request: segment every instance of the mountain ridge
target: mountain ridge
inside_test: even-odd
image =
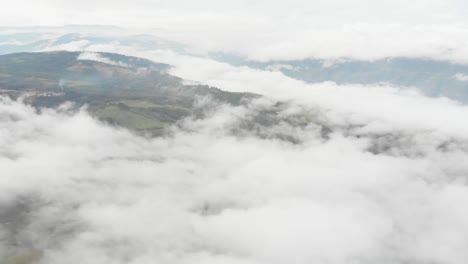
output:
[[[195,114],[195,106],[197,98],[208,96],[214,101],[225,104],[238,105],[244,100],[254,98],[259,96],[251,93],[234,93],[203,85],[187,85],[183,79],[168,73],[169,65],[140,58],[111,53],[91,53],[60,51],[51,52],[15,53],[0,56],[0,92],[11,97],[25,96],[28,102],[37,107],[55,107],[67,101],[74,102],[77,106],[88,105],[90,113],[98,118],[107,122],[135,130],[157,133],[163,128],[167,127],[188,116]],[[81,56],[84,54],[92,55],[91,57]]]

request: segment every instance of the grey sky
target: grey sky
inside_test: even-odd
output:
[[[342,0],[320,1],[293,0],[289,1],[216,1],[212,0],[190,1],[181,0],[169,1],[150,1],[146,0],[126,1],[69,1],[42,0],[36,1],[3,1],[0,13],[0,25],[6,26],[84,24],[97,24],[116,25],[140,32],[154,34],[189,45],[193,51],[201,53],[217,51],[229,52],[259,60],[276,59],[300,59],[308,57],[353,57],[359,59],[372,59],[391,56],[408,56],[431,57],[439,59],[468,61],[468,21],[466,16],[468,4],[461,0],[420,0],[410,1],[396,0],[390,1],[356,0],[348,1]]]

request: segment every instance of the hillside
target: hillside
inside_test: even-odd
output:
[[[37,107],[55,107],[67,101],[75,102],[77,106],[88,105],[90,112],[95,116],[110,123],[136,130],[141,130],[156,133],[161,129],[193,113],[195,103],[198,97],[208,96],[218,102],[236,105],[241,103],[243,98],[251,98],[256,95],[248,94],[227,92],[214,88],[202,85],[185,85],[182,79],[166,73],[170,66],[166,64],[157,63],[144,59],[109,53],[86,53],[58,51],[60,52],[28,53],[17,53],[0,56],[0,93],[15,97],[24,96],[26,101]]]

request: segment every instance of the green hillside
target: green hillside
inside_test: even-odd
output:
[[[90,113],[106,122],[136,130],[147,131],[157,133],[163,128],[191,114],[194,109],[194,104],[199,96],[208,96],[218,102],[236,105],[241,103],[243,99],[256,97],[252,94],[240,93],[232,93],[202,85],[184,85],[182,79],[167,73],[169,65],[149,61],[144,59],[109,53],[94,53],[101,61],[80,59],[80,52],[57,52],[31,53],[19,53],[0,56],[0,93],[15,97],[23,96],[30,103],[37,107],[55,107],[67,101],[75,102],[77,106],[88,105]]]

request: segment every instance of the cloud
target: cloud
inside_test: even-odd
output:
[[[84,50],[82,49],[90,44],[90,41],[88,40],[80,40],[78,41],[72,41],[62,44],[54,45],[53,48],[55,50],[62,50],[77,51]],[[46,51],[50,50],[51,49],[47,48],[43,50]]]
[[[433,127],[415,120],[421,116],[406,115],[413,123],[407,130],[389,124],[384,113],[375,111],[387,125],[384,131],[360,111],[354,112],[354,117],[341,112],[332,112],[321,104],[288,102],[278,106],[275,100],[263,98],[245,106],[233,107],[220,105],[207,112],[206,118],[185,120],[166,137],[146,138],[96,121],[83,110],[74,113],[66,107],[38,112],[22,103],[3,98],[0,103],[0,164],[3,176],[0,180],[1,208],[16,208],[17,227],[0,218],[3,254],[34,248],[43,252],[43,261],[49,263],[111,262],[116,263],[298,263],[324,262],[329,263],[369,262],[390,263],[420,262],[465,263],[468,257],[462,249],[468,247],[468,213],[465,204],[468,199],[465,177],[468,170],[465,160],[468,154],[467,138],[462,126]],[[457,105],[416,95],[399,94],[389,90],[392,100],[410,100],[400,106],[408,111],[408,104],[434,103],[428,110],[443,104],[440,114],[462,123],[466,109]],[[365,87],[341,87],[360,90],[372,95]],[[259,117],[272,120],[263,125],[257,121]],[[354,105],[362,104],[351,97],[345,96]],[[331,131],[326,137],[322,132],[325,126]],[[376,105],[388,99],[384,95]],[[22,213],[20,208],[30,208]]]
[[[110,59],[105,57],[98,53],[88,52],[82,52],[77,58],[77,60],[86,60],[95,61],[107,64],[124,67],[129,67],[129,65],[123,62],[119,61],[114,61]]]
[[[91,1],[62,1],[42,0],[33,2],[27,1],[16,1],[0,11],[0,23],[13,26],[24,25],[41,25],[88,24],[115,25],[127,28],[131,32],[152,34],[185,44],[192,53],[205,55],[214,52],[224,52],[233,53],[254,60],[289,60],[313,57],[331,60],[336,60],[342,58],[368,60],[402,56],[431,58],[466,63],[468,59],[466,26],[468,22],[464,13],[467,7],[465,1],[458,0],[404,1],[339,0],[327,1],[309,1],[301,0],[287,1],[217,1],[207,0],[199,1],[195,4],[185,0],[169,1],[160,0],[154,1],[139,0],[130,4],[128,1],[101,1],[98,5]],[[105,29],[100,34],[109,31]]]
[[[169,29],[165,30],[145,29],[110,29],[97,26],[83,27],[46,27],[38,29],[30,28],[18,28],[14,31],[5,35],[14,38],[20,32],[25,33],[40,32],[51,35],[47,46],[40,50],[68,50],[81,51],[93,46],[105,45],[110,46],[126,45],[143,50],[167,49],[203,57],[213,53],[236,55],[248,60],[257,61],[284,60],[301,60],[307,58],[317,58],[325,60],[330,65],[341,61],[358,60],[370,61],[382,59],[399,57],[420,58],[448,61],[455,63],[464,64],[468,63],[467,36],[467,29],[462,27],[443,25],[423,25],[419,26],[405,25],[378,25],[365,23],[302,29],[276,31],[265,36],[265,32],[272,30],[264,27],[257,28],[253,26],[248,30],[238,29],[242,37],[238,35],[232,35],[230,31],[225,31],[221,28],[206,32],[198,33],[196,29]],[[57,44],[55,43],[63,34],[81,32],[81,39]],[[147,36],[147,40],[152,39],[153,43],[146,43],[139,38],[138,34],[143,34]],[[164,43],[158,42],[161,38],[169,40]],[[244,43],[243,39],[249,39],[248,45]],[[129,43],[129,39],[133,39],[133,43]]]
[[[314,105],[333,113],[337,113],[338,121],[344,115],[354,124],[369,123],[384,130],[388,127],[392,129],[398,128],[403,130],[422,129],[444,131],[457,134],[468,132],[468,127],[461,125],[458,120],[468,111],[467,107],[446,98],[431,99],[422,95],[416,90],[403,90],[399,88],[386,85],[338,85],[332,82],[327,82],[316,84],[308,84],[288,77],[279,72],[262,71],[245,67],[237,67],[207,59],[171,55],[155,54],[149,54],[145,55],[154,59],[161,59],[175,66],[172,70],[172,74],[188,79],[204,83],[230,91],[237,92],[250,92],[267,95],[278,100],[290,100],[307,105]]]
[[[454,75],[453,78],[460,81],[468,81],[468,75],[462,73],[458,73]]]
[[[272,64],[274,65],[269,65],[266,69],[270,71],[281,71],[283,69],[290,70],[295,71],[293,70],[297,70],[297,68],[290,65],[284,64]]]

